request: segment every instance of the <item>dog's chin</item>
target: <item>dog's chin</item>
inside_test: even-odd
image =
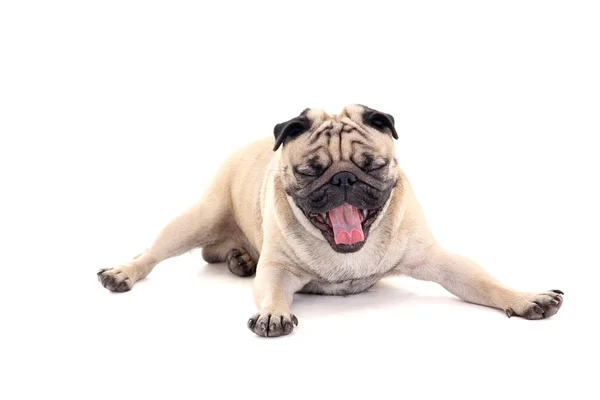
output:
[[[361,223],[364,237],[363,240],[350,244],[340,244],[336,243],[333,227],[331,222],[328,216],[328,212],[322,213],[314,213],[299,206],[304,215],[312,225],[318,229],[334,251],[341,253],[351,253],[356,252],[362,249],[368,239],[371,227],[377,219],[384,208],[385,204],[375,209],[359,209],[361,214]]]

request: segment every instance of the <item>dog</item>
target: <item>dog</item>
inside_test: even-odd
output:
[[[253,291],[257,312],[247,321],[247,327],[260,337],[274,337],[291,334],[299,321],[290,310],[294,293],[341,295],[363,292],[386,276],[402,275],[437,283],[454,295],[468,302],[503,310],[507,315],[533,319],[549,318],[561,309],[564,293],[558,289],[541,292],[521,292],[505,286],[472,260],[445,250],[435,239],[426,223],[423,211],[396,156],[394,140],[398,138],[393,116],[358,104],[347,105],[338,115],[318,109],[307,109],[293,119],[274,125],[274,136],[254,142],[234,152],[222,165],[211,184],[198,202],[168,223],[159,233],[150,248],[120,266],[99,270],[98,279],[106,289],[116,292],[128,291],[160,262],[200,247],[206,263],[226,263],[231,272],[242,277],[254,276]]]

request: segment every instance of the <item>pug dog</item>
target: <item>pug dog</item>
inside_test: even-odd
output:
[[[231,272],[242,277],[254,276],[253,291],[257,312],[247,321],[247,327],[258,336],[273,337],[290,334],[299,321],[291,311],[293,297],[296,292],[335,295],[345,295],[363,292],[386,276],[399,275],[435,282],[465,301],[502,310],[510,317],[519,316],[528,319],[548,318],[557,313],[563,302],[563,291],[523,292],[505,286],[472,260],[444,249],[433,236],[411,186],[397,159],[394,140],[398,138],[393,116],[362,105],[348,105],[337,116],[318,109],[306,109],[299,116],[274,126],[274,136],[250,144],[231,154],[218,171],[213,182],[198,202],[166,225],[149,248],[122,265],[98,271],[98,279],[109,291],[122,292],[130,290],[137,281],[147,276],[159,262],[200,247],[207,263],[225,263]]]

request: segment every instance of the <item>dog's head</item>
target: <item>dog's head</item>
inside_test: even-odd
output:
[[[345,253],[358,251],[362,248],[372,227],[386,205],[399,176],[394,141],[398,138],[393,116],[361,105],[346,106],[339,115],[331,115],[321,110],[306,109],[298,117],[276,125],[274,129],[275,141],[274,151],[281,148],[282,181],[287,194],[301,211],[303,216],[317,229],[309,229],[312,233],[323,236],[335,251]]]

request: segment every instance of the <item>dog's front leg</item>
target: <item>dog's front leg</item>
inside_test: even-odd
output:
[[[519,316],[529,319],[539,319],[548,318],[557,313],[562,305],[562,297],[563,293],[559,290],[551,290],[544,292],[523,292],[512,289],[506,286],[493,277],[475,262],[465,257],[448,252],[436,245],[426,250],[418,260],[400,267],[401,273],[417,279],[436,282],[453,294],[462,299],[469,302],[504,310],[508,316]]]
[[[255,305],[259,311],[248,320],[248,328],[259,336],[268,337],[287,335],[293,331],[294,325],[298,325],[298,320],[290,311],[290,307],[294,294],[307,284],[309,279],[298,273],[292,273],[281,264],[261,257],[258,264],[253,286]]]

